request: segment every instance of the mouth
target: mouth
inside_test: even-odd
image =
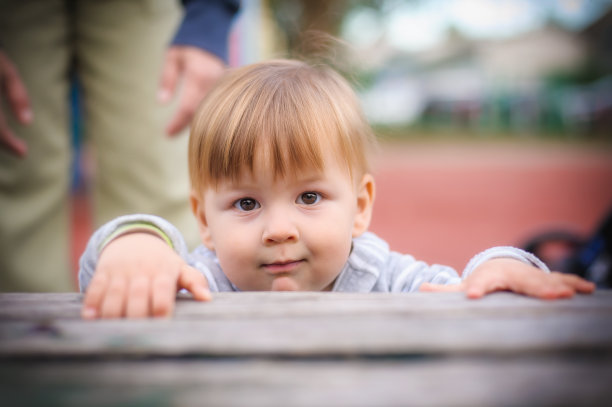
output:
[[[262,264],[262,268],[271,274],[278,274],[291,272],[301,265],[305,260],[301,259],[300,260],[296,260],[280,261],[272,263]]]

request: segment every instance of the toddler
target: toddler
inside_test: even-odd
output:
[[[387,244],[368,230],[375,194],[375,182],[370,172],[368,156],[375,142],[355,95],[348,83],[330,68],[289,60],[275,60],[238,68],[228,73],[204,99],[192,123],[189,148],[189,168],[192,188],[190,201],[203,244],[190,254],[178,230],[163,219],[148,215],[124,216],[107,223],[93,235],[81,259],[79,277],[81,291],[86,292],[81,316],[88,319],[99,318],[166,316],[172,314],[177,290],[186,289],[198,300],[209,300],[211,291],[285,290],[374,292],[447,291],[465,291],[472,299],[497,290],[509,290],[542,298],[559,298],[593,291],[593,284],[572,275],[550,272],[541,261],[529,253],[510,247],[491,248],[475,256],[467,265],[461,277],[450,267],[426,264],[410,256],[390,251]]]

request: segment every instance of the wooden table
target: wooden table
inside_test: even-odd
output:
[[[79,320],[81,294],[0,294],[0,406],[36,405],[87,406],[116,405],[162,406],[200,405],[297,406],[484,405],[612,405],[612,291],[600,290],[592,295],[548,302],[500,292],[479,300],[467,300],[461,293],[367,294],[317,293],[217,293],[212,303],[198,303],[183,297],[178,302],[174,319],[167,320],[115,320],[90,322]]]

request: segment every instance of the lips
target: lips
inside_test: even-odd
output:
[[[294,270],[305,261],[303,260],[289,260],[285,261],[280,261],[272,263],[262,264],[262,267],[268,272],[272,274],[286,273],[290,272]]]

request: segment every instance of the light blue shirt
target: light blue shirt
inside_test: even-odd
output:
[[[486,250],[473,257],[468,263],[460,277],[452,267],[440,265],[429,265],[409,255],[391,251],[387,243],[371,232],[366,232],[361,236],[353,239],[353,246],[347,261],[335,282],[332,290],[342,292],[408,292],[417,291],[422,283],[427,282],[438,284],[458,284],[482,263],[493,258],[513,258],[539,268],[545,272],[549,272],[547,266],[534,255],[514,247],[494,247]],[[154,225],[167,235],[178,254],[190,265],[201,271],[208,281],[210,290],[214,292],[239,291],[224,274],[214,252],[201,245],[189,254],[185,241],[178,230],[164,219],[150,215],[138,214],[119,217],[99,228],[91,238],[80,260],[79,283],[81,292],[85,292],[93,276],[98,259],[99,249],[103,242],[121,226],[132,223],[146,223]]]

